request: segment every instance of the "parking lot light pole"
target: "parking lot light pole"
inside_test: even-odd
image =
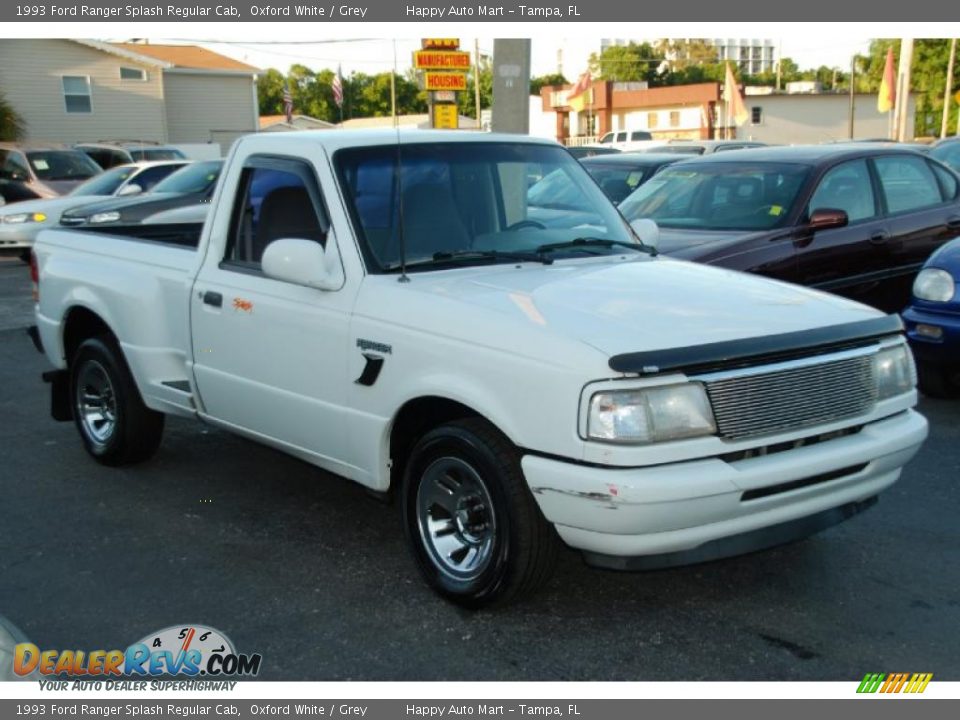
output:
[[[950,104],[952,92],[954,64],[955,60],[957,39],[955,37],[951,42],[951,49],[948,64],[947,74],[944,95],[944,99],[940,137],[943,138],[947,136],[950,110]]]

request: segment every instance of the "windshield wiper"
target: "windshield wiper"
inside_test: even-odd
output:
[[[639,243],[600,238],[586,237],[579,237],[570,241],[553,243],[542,245],[536,248],[536,252],[540,253],[566,249],[576,249],[592,247],[603,247],[608,248],[616,246],[629,248],[638,252],[648,252],[653,254],[653,249],[641,243]]]
[[[547,265],[554,263],[553,258],[547,256],[538,250],[530,252],[489,250],[462,250],[458,251],[434,252],[433,257],[406,262],[406,268],[428,265],[453,263],[458,264],[479,261],[495,261],[502,260],[513,261],[538,262]],[[398,270],[400,266],[393,266],[389,270]]]

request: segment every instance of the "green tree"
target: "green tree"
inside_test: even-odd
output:
[[[951,41],[947,39],[919,39],[914,41],[914,52],[911,73],[911,89],[916,102],[915,123],[915,135],[920,136],[939,135],[943,106],[943,99]],[[900,41],[891,39],[876,39],[871,41],[867,57],[860,60],[862,74],[857,83],[857,91],[873,93],[878,92],[885,66],[887,49],[893,46],[895,62],[900,58]],[[950,114],[948,125],[948,134],[955,134],[957,119],[955,111]],[[960,89],[960,78],[956,71],[950,95]]]
[[[561,73],[554,73],[531,78],[530,83],[530,95],[539,95],[542,88],[546,86],[560,86],[569,84],[567,78]]]
[[[648,43],[630,43],[624,46],[611,46],[598,53],[591,54],[589,60],[589,69],[594,79],[615,81],[619,82],[646,81],[653,85],[662,84],[658,70],[665,59],[663,52],[657,51]]]
[[[493,98],[493,82],[492,57],[481,54],[479,71],[480,91],[480,102],[481,110],[492,106]],[[462,115],[472,118],[476,118],[475,81],[474,77],[475,73],[471,72],[468,77],[466,91],[457,94],[458,112]]]
[[[257,78],[257,91],[259,110],[259,115],[276,115],[283,114],[283,94],[286,77],[278,70],[271,68]]]
[[[15,109],[12,104],[7,101],[4,95],[0,91],[0,141],[15,141],[23,139],[26,133],[26,126],[24,120]]]

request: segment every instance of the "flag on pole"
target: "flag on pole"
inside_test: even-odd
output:
[[[588,104],[592,104],[592,80],[589,70],[580,76],[577,82],[567,95],[567,103],[575,112],[581,112]]]
[[[342,110],[343,102],[343,89],[340,66],[338,66],[338,70],[331,83],[334,101],[337,106]]]
[[[286,122],[291,125],[292,121],[293,107],[293,97],[288,83],[284,86],[283,99],[282,97],[284,112],[286,118]]]
[[[892,46],[888,48],[885,67],[878,94],[877,103],[878,112],[882,113],[891,111],[894,107],[896,102],[896,84],[894,66],[893,49]]]
[[[748,115],[744,102],[730,64],[728,60],[726,67],[725,82],[723,93],[723,99],[726,105],[726,112],[728,121],[732,119],[736,125],[740,125],[747,121]]]

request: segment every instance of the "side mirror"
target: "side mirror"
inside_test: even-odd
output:
[[[143,190],[142,186],[136,183],[130,183],[121,188],[117,195],[120,196],[132,196],[141,194]]]
[[[327,254],[323,246],[313,240],[282,238],[269,243],[263,252],[261,263],[264,274],[270,278],[304,286],[330,291],[339,289],[343,284],[343,272],[338,257],[333,253]]]
[[[659,243],[660,233],[659,228],[656,222],[647,218],[639,218],[630,222],[630,226],[644,244],[651,247],[656,250]]]
[[[825,208],[818,208],[813,211],[810,216],[808,227],[813,230],[820,230],[844,227],[848,224],[849,220],[847,213],[841,209]]]

